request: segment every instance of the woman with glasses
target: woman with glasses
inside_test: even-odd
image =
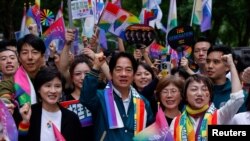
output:
[[[233,62],[232,55],[230,54],[228,55],[223,55],[222,58],[225,64],[227,64],[230,69],[232,76],[232,85],[230,98],[224,106],[217,110],[212,102],[213,98],[213,94],[212,91],[213,85],[210,79],[205,76],[197,74],[190,76],[186,81],[184,88],[183,95],[183,99],[186,103],[186,107],[180,116],[175,117],[171,124],[170,128],[175,140],[185,140],[190,141],[199,140],[207,140],[208,134],[208,125],[226,124],[230,121],[240,108],[244,101],[244,96],[241,84],[238,75],[237,71]]]
[[[180,112],[181,107],[182,97],[181,95],[184,84],[184,82],[181,78],[171,75],[170,76],[160,79],[155,91],[156,92],[156,96],[161,106],[164,111],[166,119],[169,125],[170,125],[174,117],[175,117],[181,114],[181,110]]]

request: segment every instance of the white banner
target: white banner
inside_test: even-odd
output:
[[[72,18],[73,19],[79,19],[84,18],[90,16],[94,15],[93,14],[93,9],[92,9],[93,7],[92,0],[73,0],[75,1],[71,1]]]

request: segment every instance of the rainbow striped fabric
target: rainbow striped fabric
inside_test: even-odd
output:
[[[200,120],[199,127],[198,126],[196,132],[193,127],[194,126],[190,120],[190,118],[186,110],[181,115],[176,118],[174,125],[174,137],[175,141],[187,141],[185,140],[192,141],[190,140],[194,141],[207,140],[208,125],[216,125],[217,123],[217,111],[213,104],[211,104],[205,114],[202,120]]]
[[[109,32],[124,39],[125,39],[125,31],[128,26],[133,24],[137,24],[141,22],[139,20],[137,17],[130,13],[124,10],[116,5],[111,3],[112,2],[108,2],[105,8],[102,13],[102,14],[98,23],[98,26],[103,29],[104,29],[105,32]]]
[[[112,82],[109,82],[106,87],[104,91],[104,95],[107,113],[108,117],[109,127],[111,129],[119,128],[123,128],[124,126],[124,125],[119,112],[116,104],[114,100],[113,93]],[[145,104],[143,100],[142,100],[140,96],[137,92],[133,87],[131,87],[131,91],[133,98],[133,102],[135,110],[134,117],[134,133],[136,134],[138,133],[146,127],[146,121],[147,113],[145,109]]]

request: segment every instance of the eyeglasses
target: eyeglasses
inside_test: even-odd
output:
[[[170,94],[171,95],[175,95],[180,91],[177,89],[174,88],[170,89],[163,89],[160,93],[161,95],[165,95]]]

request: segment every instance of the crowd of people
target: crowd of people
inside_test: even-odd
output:
[[[59,131],[64,139],[68,141],[93,140],[111,141],[116,140],[128,141],[154,122],[157,113],[158,105],[162,108],[171,133],[174,140],[206,140],[208,136],[208,125],[250,124],[250,97],[248,96],[250,79],[250,63],[245,61],[248,56],[235,57],[230,47],[219,45],[214,45],[205,37],[199,38],[193,46],[192,59],[198,67],[198,71],[193,70],[188,59],[183,56],[180,60],[180,66],[173,68],[166,75],[162,75],[159,65],[161,60],[152,60],[147,48],[136,48],[133,53],[127,53],[122,40],[118,38],[118,52],[107,54],[99,48],[97,35],[93,35],[90,42],[86,41],[85,46],[78,55],[72,55],[70,49],[75,38],[75,29],[67,29],[65,36],[66,41],[63,49],[59,55],[56,51],[56,45],[52,42],[48,48],[50,53],[49,58],[45,59],[46,48],[42,39],[33,34],[27,34],[16,42],[10,41],[2,41],[0,51],[1,80],[0,85],[0,98],[12,115],[18,131],[18,140],[56,141],[55,129]],[[31,85],[29,97],[17,94],[16,75],[18,71],[23,71]],[[0,141],[8,141],[8,136],[4,135],[4,128],[0,129]],[[72,102],[70,106],[62,105],[66,102]],[[0,119],[0,127],[3,127],[4,123]]]

